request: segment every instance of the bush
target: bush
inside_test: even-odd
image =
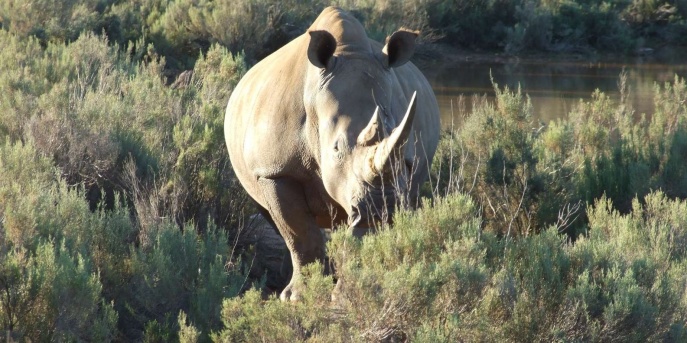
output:
[[[511,241],[502,240],[481,229],[475,205],[466,195],[452,194],[414,213],[400,212],[393,229],[383,228],[379,233],[356,240],[343,231],[335,233],[328,247],[337,267],[336,302],[330,304],[331,279],[321,276],[319,266],[310,267],[306,283],[306,295],[302,303],[284,304],[273,298],[262,302],[257,291],[251,291],[241,297],[225,301],[222,314],[225,327],[214,339],[218,341],[383,341],[398,340],[451,342],[458,340],[541,341],[574,340],[601,342],[616,339],[624,341],[685,340],[685,270],[684,228],[687,217],[687,203],[667,199],[663,193],[653,193],[644,198],[644,206],[636,199],[631,214],[622,215],[612,208],[607,198],[601,199],[588,209],[590,218],[589,235],[571,244],[552,227],[540,234]]]
[[[249,284],[229,244],[237,240],[239,223],[249,209],[248,200],[232,174],[222,136],[223,110],[231,91],[246,68],[241,55],[235,57],[226,50],[215,45],[201,58],[188,82],[168,88],[162,74],[164,60],[149,54],[144,63],[131,61],[137,45],[125,53],[102,38],[87,33],[70,44],[51,43],[43,50],[35,39],[24,39],[0,30],[0,40],[17,50],[1,62],[7,71],[0,79],[3,96],[0,127],[4,139],[0,151],[0,177],[12,181],[0,184],[0,236],[2,240],[3,268],[2,287],[7,291],[0,314],[0,322],[19,340],[111,340],[118,336],[140,340],[148,323],[157,322],[161,328],[169,326],[174,338],[179,328],[176,318],[182,309],[204,339],[219,326],[219,303]],[[49,278],[34,281],[32,272],[52,267]],[[47,286],[65,278],[74,279],[49,292]],[[158,295],[163,292],[179,299],[173,303]],[[63,302],[73,297],[74,304]]]
[[[99,18],[98,8],[102,2],[98,0],[77,0],[61,1],[29,0],[5,0],[0,3],[0,22],[4,28],[23,36],[32,35],[44,40],[61,42],[75,40],[82,32],[94,30]]]
[[[105,223],[125,213],[118,212],[108,215],[102,213],[91,213],[81,195],[67,189],[64,183],[55,180],[56,175],[48,160],[40,157],[32,147],[5,143],[0,150],[0,175],[14,182],[0,184],[0,215],[3,219],[0,247],[0,286],[2,290],[0,317],[4,326],[20,338],[38,341],[49,340],[110,340],[114,338],[117,315],[112,305],[102,297],[103,286],[99,270],[111,277],[116,260],[104,258],[106,254],[116,254],[117,242],[109,239],[114,235],[125,231],[116,232],[116,225],[108,226],[104,233]],[[15,178],[19,175],[26,173],[25,178]]]
[[[309,338],[322,341],[339,341],[343,338],[329,333],[338,331],[339,326],[335,320],[336,316],[328,308],[328,300],[333,284],[331,277],[322,276],[322,267],[317,264],[308,266],[303,272],[308,280],[307,289],[299,303],[292,304],[280,302],[277,298],[272,297],[267,301],[263,301],[258,290],[250,290],[239,298],[225,299],[222,305],[222,320],[224,324],[224,329],[211,335],[214,342],[248,342],[259,341],[282,342],[292,342],[303,341]]]
[[[674,82],[655,89],[656,113],[648,120],[644,117],[634,120],[635,113],[627,99],[625,76],[621,75],[621,98],[617,102],[597,90],[591,100],[579,103],[569,114],[567,119],[554,121],[547,126],[535,124],[531,118],[531,108],[526,97],[519,93],[500,89],[495,84],[496,100],[494,106],[481,99],[476,99],[471,113],[460,113],[467,118],[460,131],[445,133],[436,155],[432,176],[439,194],[461,191],[468,192],[479,201],[487,229],[502,235],[525,235],[555,225],[575,237],[575,231],[583,228],[581,204],[589,204],[605,194],[620,211],[629,212],[633,198],[644,196],[653,190],[661,189],[672,197],[685,198],[685,173],[684,164],[676,162],[684,156],[685,110],[681,99],[687,92],[684,80],[676,78]]]
[[[242,55],[234,56],[224,49],[214,45],[198,62],[197,69],[187,86],[175,88],[166,87],[162,74],[163,61],[151,54],[149,63],[132,62],[129,55],[119,52],[117,46],[109,46],[107,40],[91,35],[84,35],[72,44],[52,44],[44,51],[31,39],[21,43],[11,34],[0,32],[0,39],[27,53],[4,60],[9,72],[0,81],[0,86],[9,101],[3,101],[0,128],[12,141],[31,141],[40,152],[54,159],[69,184],[84,184],[90,194],[91,208],[105,194],[111,205],[113,192],[127,192],[136,187],[151,189],[148,196],[155,196],[157,213],[140,214],[140,218],[157,217],[169,212],[181,223],[192,219],[205,227],[208,216],[223,225],[237,220],[240,210],[247,200],[246,196],[229,198],[230,194],[218,190],[239,187],[232,175],[223,141],[223,110],[232,89],[246,69]],[[122,177],[130,170],[135,172],[133,177]],[[132,168],[125,168],[127,160],[133,162]],[[138,211],[153,211],[139,206]]]
[[[172,220],[163,220],[157,225],[143,227],[134,222],[127,209],[118,198],[113,209],[91,211],[81,191],[69,189],[54,171],[49,160],[39,155],[32,146],[5,143],[0,150],[0,173],[3,177],[20,170],[27,173],[24,178],[15,178],[13,183],[0,185],[0,216],[2,220],[0,279],[1,296],[0,323],[18,339],[45,340],[111,340],[120,335],[130,338],[140,337],[144,324],[154,320],[162,324],[181,309],[189,313],[188,317],[205,337],[213,330],[219,328],[220,303],[223,298],[234,296],[252,283],[244,276],[239,262],[233,260],[227,234],[211,226],[201,236],[193,225],[186,225],[182,232]],[[121,326],[118,332],[116,326],[118,319]]]

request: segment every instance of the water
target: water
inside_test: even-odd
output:
[[[620,73],[625,70],[630,91],[629,97],[637,114],[653,112],[654,83],[671,82],[676,74],[682,77],[687,77],[687,64],[670,61],[666,62],[646,61],[642,59],[608,60],[601,62],[591,62],[520,59],[497,60],[493,58],[475,58],[454,62],[426,66],[423,70],[433,87],[439,103],[443,126],[451,125],[452,115],[451,105],[455,106],[460,95],[466,96],[468,105],[471,95],[486,95],[492,101],[494,93],[490,78],[490,72],[495,82],[501,87],[506,86],[514,90],[520,85],[524,94],[528,94],[531,99],[535,118],[545,122],[558,118],[564,118],[581,99],[589,100],[595,89],[599,89],[613,98],[617,99],[619,95],[618,85]],[[683,61],[687,59],[675,58]]]

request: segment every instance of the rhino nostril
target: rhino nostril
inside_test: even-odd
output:
[[[362,219],[362,217],[358,210],[355,208],[354,207],[353,212],[349,217],[349,227],[354,227],[360,223]]]

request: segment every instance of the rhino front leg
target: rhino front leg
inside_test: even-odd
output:
[[[262,178],[259,181],[262,190],[265,206],[271,217],[285,241],[291,255],[293,269],[293,273],[290,281],[279,297],[282,301],[289,300],[294,301],[299,299],[302,286],[302,279],[301,268],[305,265],[319,260],[323,264],[324,256],[324,242],[322,233],[317,224],[314,216],[308,207],[302,187],[299,182],[286,178],[272,179]]]

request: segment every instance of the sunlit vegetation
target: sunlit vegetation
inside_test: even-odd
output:
[[[685,341],[687,335],[687,85],[683,79],[655,86],[654,113],[634,113],[621,75],[621,99],[596,92],[590,101],[579,103],[565,118],[549,123],[535,122],[527,94],[495,85],[496,100],[467,99],[455,111],[464,124],[443,134],[421,210],[396,214],[394,225],[358,241],[341,229],[333,234],[327,250],[337,274],[325,276],[319,264],[308,267],[304,298],[296,304],[280,303],[271,292],[280,284],[263,271],[255,236],[245,230],[255,209],[233,175],[223,138],[223,111],[233,88],[251,64],[305,30],[324,4],[266,0],[228,1],[152,0],[50,1],[0,0],[0,211],[0,336],[17,341],[109,341],[184,342],[405,341],[435,342],[476,341]],[[435,40],[468,48],[559,51],[617,49],[629,51],[652,41],[682,43],[685,2],[625,1],[464,1],[370,2],[339,1],[359,17],[377,40],[402,25],[425,30],[424,42]]]
[[[434,163],[435,192],[446,194],[457,191],[471,194],[479,203],[485,217],[485,226],[506,235],[527,235],[543,230],[550,225],[558,225],[561,232],[567,232],[573,237],[585,230],[584,205],[592,203],[604,195],[613,203],[614,207],[625,213],[629,211],[635,198],[641,198],[655,190],[661,190],[670,197],[684,199],[687,195],[687,166],[683,161],[687,153],[687,108],[684,103],[687,91],[684,79],[675,78],[673,82],[655,86],[654,99],[656,106],[654,113],[636,114],[627,97],[628,91],[624,75],[620,75],[620,100],[613,100],[597,90],[588,102],[581,101],[566,117],[546,124],[535,122],[528,96],[495,86],[496,97],[495,104],[478,97],[474,98],[471,113],[459,108],[455,116],[464,116],[464,123],[459,130],[445,133]]]
[[[246,69],[241,55],[235,56],[216,45],[199,59],[186,85],[167,87],[162,73],[163,59],[149,54],[134,62],[136,45],[126,51],[100,37],[86,33],[70,44],[50,43],[44,49],[35,38],[24,39],[0,30],[2,70],[0,112],[0,131],[2,135],[0,154],[0,215],[2,267],[0,278],[3,329],[10,330],[16,339],[98,341],[155,334],[155,329],[173,324],[182,308],[200,329],[214,328],[219,322],[219,304],[225,296],[236,295],[246,282],[244,277],[231,281],[240,271],[226,269],[232,256],[228,234],[235,240],[237,235],[216,226],[234,227],[250,207],[232,175],[223,141],[223,110],[232,87]]]
[[[199,0],[79,0],[52,1],[41,0],[1,0],[0,5],[0,27],[23,37],[34,36],[41,42],[72,42],[85,32],[107,35],[109,41],[125,46],[128,42],[142,40],[145,44],[152,43],[157,54],[165,57],[170,72],[192,68],[201,51],[207,51],[213,43],[218,43],[235,53],[243,51],[251,63],[264,57],[303,32],[326,5],[338,5],[353,12],[364,24],[373,38],[380,40],[401,26],[422,31],[422,41],[438,41],[461,48],[520,53],[536,51],[570,53],[590,53],[596,51],[630,53],[646,47],[687,44],[687,2],[683,0],[669,1],[645,0],[611,0],[601,1],[579,0],[425,0],[399,1],[339,0],[335,1],[257,0],[225,1]]]
[[[261,301],[259,292],[252,290],[240,297],[225,300],[222,308],[223,329],[212,337],[223,342],[254,341],[293,342],[411,341],[424,342],[489,341],[522,342],[542,341],[627,342],[663,341],[673,342],[686,340],[685,250],[687,205],[684,201],[670,200],[661,192],[636,200],[630,213],[624,215],[613,209],[609,199],[604,197],[587,207],[589,233],[571,244],[553,225],[539,234],[512,240],[503,239],[481,228],[481,218],[476,203],[464,194],[451,194],[414,214],[400,213],[396,226],[359,241],[338,231],[328,247],[339,268],[337,277],[344,283],[334,306],[327,296],[332,290],[331,278],[322,276],[316,266],[312,267],[302,303],[284,304],[275,299]]]

